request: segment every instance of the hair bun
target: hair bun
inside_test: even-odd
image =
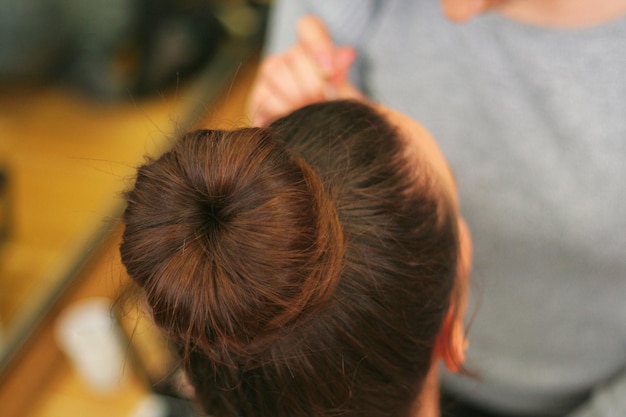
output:
[[[344,250],[343,237],[335,209],[316,174],[298,157],[290,154],[281,143],[273,140],[268,129],[251,128],[234,131],[196,131],[183,136],[169,152],[139,168],[135,187],[126,194],[128,205],[123,218],[126,226],[121,247],[122,259],[130,276],[144,289],[155,320],[166,331],[188,346],[198,346],[208,353],[216,349],[243,351],[259,348],[278,329],[288,325],[326,300],[334,288]]]

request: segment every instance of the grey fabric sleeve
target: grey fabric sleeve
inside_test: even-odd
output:
[[[272,7],[270,13],[264,51],[264,55],[280,53],[284,51],[289,47],[296,42],[296,24],[299,17],[309,12],[305,0],[273,0]]]
[[[626,369],[614,379],[605,385],[594,388],[593,394],[587,402],[572,413],[566,417],[605,417],[626,416]]]

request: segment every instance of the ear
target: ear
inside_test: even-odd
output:
[[[456,309],[451,308],[447,314],[436,340],[435,349],[435,355],[443,361],[449,371],[456,373],[460,371],[465,360],[465,352],[468,344],[465,336],[462,318],[457,317]]]
[[[465,354],[468,344],[465,336],[464,323],[464,319],[469,287],[469,279],[472,262],[473,251],[470,232],[466,223],[462,217],[459,217],[458,223],[459,243],[459,253],[457,273],[455,287],[452,292],[450,306],[436,340],[435,349],[435,355],[444,361],[447,368],[452,372],[459,372],[465,359]]]

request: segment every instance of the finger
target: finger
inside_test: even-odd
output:
[[[285,55],[277,55],[266,58],[261,65],[250,96],[248,107],[248,115],[261,114],[267,112],[271,112],[271,109],[265,109],[264,101],[268,101],[271,98],[272,103],[279,102],[286,103],[295,102],[302,93],[295,75],[288,65],[286,61]]]
[[[336,85],[346,82],[352,65],[356,59],[356,52],[353,48],[345,46],[337,48],[334,52],[334,57],[333,61],[335,66],[335,72],[330,79],[331,82]]]
[[[285,107],[294,110],[304,105],[323,99],[323,91],[324,81],[315,62],[306,54],[300,45],[296,45],[285,53],[274,58],[263,64],[259,84],[263,84],[265,88],[264,92],[265,96],[273,95],[277,96],[273,101],[282,103],[281,110]]]
[[[253,125],[261,127],[266,126],[280,117],[287,114],[291,111],[291,107],[290,103],[283,100],[280,96],[269,90],[267,85],[261,85],[255,92],[254,102],[248,114]]]
[[[296,102],[301,101],[306,91],[301,82],[301,75],[297,73],[298,69],[295,65],[294,61],[298,59],[295,55],[295,47],[292,47],[288,52],[282,55],[269,66],[264,69],[264,76],[269,87],[274,93],[282,97],[283,100],[290,102]]]
[[[356,57],[356,52],[353,48],[347,47],[340,47],[335,50],[335,56],[334,61],[336,65],[336,73],[334,77],[329,80],[326,90],[328,99],[352,99],[362,101],[366,101],[365,95],[360,91],[350,82],[349,77],[350,69]]]
[[[324,99],[324,91],[327,81],[312,58],[307,54],[301,45],[296,45],[287,57],[287,64],[295,78],[300,92],[301,93],[297,100],[294,100],[294,106],[300,106]]]
[[[467,21],[480,14],[498,6],[503,4],[505,0],[440,0],[441,5],[444,15],[451,21],[459,23]]]
[[[268,77],[271,72],[270,67],[277,65],[273,62],[276,61],[277,57],[270,56],[262,61],[259,67],[253,84],[246,103],[246,113],[251,120],[257,120],[257,119],[262,111],[262,97],[268,94],[267,90],[270,89]]]
[[[266,117],[273,111],[278,111],[272,109],[282,107],[276,104],[282,101],[282,95],[274,86],[275,82],[272,79],[281,60],[279,57],[268,57],[262,63],[257,74],[251,93],[249,95],[246,108],[248,116],[255,126],[263,125]]]
[[[299,19],[297,26],[297,34],[299,43],[303,46],[305,51],[312,57],[325,75],[330,76],[334,74],[333,50],[335,46],[331,36],[328,30],[322,21],[318,18],[312,15],[306,15]]]

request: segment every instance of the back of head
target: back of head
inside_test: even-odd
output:
[[[405,415],[415,398],[430,366],[435,338],[448,307],[456,266],[457,244],[454,216],[431,186],[428,174],[407,163],[397,132],[370,107],[353,102],[331,102],[304,107],[267,127],[225,131],[195,131],[181,137],[170,152],[138,169],[136,185],[127,195],[128,206],[124,214],[125,231],[121,248],[122,259],[130,276],[143,289],[155,320],[178,347],[200,404],[214,416],[280,417],[348,415],[373,416]]]

